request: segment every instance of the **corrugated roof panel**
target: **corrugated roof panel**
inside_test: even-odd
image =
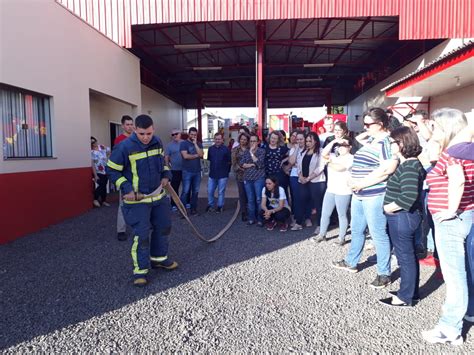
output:
[[[469,38],[474,36],[474,6],[472,0],[435,0],[419,0],[415,1],[409,0],[400,0],[400,39],[424,39],[447,38]]]
[[[105,0],[55,0],[121,46],[131,47],[131,25],[140,24],[246,20],[258,20],[323,18],[346,17],[399,16],[400,20],[399,38],[403,40],[410,39],[458,38],[474,38],[474,5],[472,0],[314,0]]]

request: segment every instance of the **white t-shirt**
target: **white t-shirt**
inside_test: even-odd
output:
[[[330,156],[331,161],[337,164],[344,166],[348,170],[341,172],[337,171],[333,169],[328,165],[327,191],[336,195],[351,195],[352,191],[349,186],[349,182],[351,175],[350,169],[351,169],[353,162],[353,155],[349,154],[342,156],[336,157],[335,153],[331,153]]]
[[[279,187],[279,199],[273,198],[272,197],[268,199],[270,207],[273,209],[279,207],[279,202],[280,200],[284,200],[284,207],[290,209],[286,195],[284,189],[281,187]],[[265,186],[262,190],[262,198],[266,197],[265,190]]]

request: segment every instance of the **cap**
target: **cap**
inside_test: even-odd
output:
[[[178,134],[176,133],[181,133],[181,130],[177,129],[172,129],[171,131],[171,135]]]

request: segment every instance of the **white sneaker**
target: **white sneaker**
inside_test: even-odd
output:
[[[443,344],[448,343],[455,346],[458,346],[463,344],[463,339],[461,335],[458,335],[454,337],[450,337],[444,334],[443,332],[436,328],[434,328],[434,329],[426,331],[422,331],[422,336],[424,340],[430,343],[435,344],[439,343]]]
[[[102,202],[104,203],[101,205],[108,207],[110,207],[110,204],[106,202]]]
[[[313,225],[311,219],[306,219],[305,224],[306,227],[312,227]]]
[[[304,228],[300,225],[296,223],[295,224],[291,229],[293,231],[298,231],[303,229]]]
[[[94,206],[97,207],[101,207],[101,205],[98,200],[94,200],[93,203]]]
[[[326,237],[326,236],[319,235],[315,235],[310,238],[310,241],[317,243],[319,243],[327,240]]]

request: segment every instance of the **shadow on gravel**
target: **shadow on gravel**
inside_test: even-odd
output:
[[[419,292],[421,299],[428,297],[428,296],[436,291],[444,282],[441,275],[441,270],[438,268],[436,268],[431,275],[424,285],[420,286],[419,291]]]
[[[224,237],[212,244],[205,244],[190,234],[190,227],[176,215],[173,216],[173,230],[170,240],[170,257],[181,263],[179,268],[172,272],[152,270],[150,276],[151,283],[144,289],[134,288],[131,283],[131,272],[130,241],[120,243],[116,238],[116,218],[117,204],[109,208],[103,207],[0,247],[0,276],[1,280],[0,299],[1,318],[0,327],[0,350],[41,335],[47,334],[131,304],[147,297],[188,282],[233,264],[252,259],[306,239],[310,230],[282,233],[275,231],[270,232],[254,226],[248,227],[238,219]],[[222,228],[231,218],[236,201],[226,201],[227,210],[220,214],[207,214],[192,218],[203,233],[210,236]],[[199,210],[204,211],[203,200]]]

